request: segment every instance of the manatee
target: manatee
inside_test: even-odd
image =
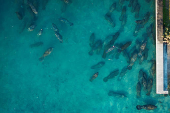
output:
[[[61,44],[63,42],[61,34],[59,32],[55,31],[55,35],[60,42]]]
[[[119,36],[120,34],[120,32],[116,32],[114,36],[113,34],[112,40],[110,41],[110,45],[113,45]]]
[[[144,51],[147,43],[147,41],[143,41],[141,44],[140,49],[140,51]]]
[[[121,29],[124,28],[125,24],[126,26],[127,20],[127,15],[123,15],[123,18],[121,22]]]
[[[60,21],[71,26],[75,25],[74,24],[65,18],[60,17],[59,20]]]
[[[134,0],[132,6],[131,12],[133,13],[135,10],[135,8],[138,3],[138,1],[136,0]]]
[[[37,36],[41,36],[43,32],[43,29],[42,29],[38,32]]]
[[[135,28],[135,30],[133,34],[133,36],[137,37],[135,36],[137,36],[139,31],[140,31],[141,28],[143,28],[143,24],[137,24]]]
[[[127,63],[130,63],[130,59],[129,55],[125,49],[123,52],[123,55],[127,61]]]
[[[126,15],[126,6],[124,6],[122,10],[121,17],[120,15],[119,19],[121,22],[123,20],[123,16]]]
[[[106,55],[108,55],[108,56],[115,53],[116,51],[117,53],[117,50],[115,46],[112,46],[108,45],[104,47],[104,51],[102,57],[102,58],[106,58]]]
[[[144,17],[145,22],[143,24],[145,25],[148,21],[150,16],[150,12],[147,12]]]
[[[153,60],[151,61],[152,63],[150,70],[150,76],[151,74],[153,78],[155,78],[156,70],[156,60]]]
[[[144,56],[142,55],[139,59],[139,64],[141,65],[144,60]]]
[[[132,41],[129,41],[127,42],[120,47],[121,52],[122,51],[126,49],[131,45]]]
[[[136,106],[137,110],[145,109],[146,110],[153,110],[157,108],[157,106],[149,104],[147,105],[138,105]]]
[[[110,6],[109,11],[109,13],[112,13],[116,8],[116,2],[115,2]]]
[[[119,81],[124,77],[128,70],[127,66],[126,66],[123,68],[122,69],[118,78]]]
[[[106,46],[105,44],[104,51],[102,57],[102,58],[106,58],[106,56],[108,52],[107,51],[111,48],[113,47],[114,49],[113,45],[119,36],[120,34],[121,33],[117,32],[112,36],[112,38],[108,44]]]
[[[149,26],[149,27],[146,28],[146,31],[148,35],[147,34],[148,38],[153,32],[153,28],[154,26],[152,22]]]
[[[27,0],[27,3],[30,7],[33,13],[36,15],[38,14],[38,12],[34,5],[30,2],[28,1],[30,0]]]
[[[140,29],[144,27],[144,25],[148,22],[150,15],[150,14],[151,13],[147,12],[144,17],[143,22],[139,24],[137,24],[135,30],[133,34],[134,36],[138,36],[137,35]]]
[[[31,48],[36,47],[42,46],[43,44],[43,42],[36,42],[30,45]]]
[[[103,45],[104,47],[109,44],[110,44],[110,40],[111,41],[113,37],[114,36],[110,35],[106,37],[103,43]]]
[[[98,72],[96,73],[91,77],[89,81],[91,82],[96,78],[97,78],[99,73]]]
[[[95,69],[103,67],[105,63],[106,62],[103,61],[99,62],[91,67],[91,69]]]
[[[109,23],[112,27],[115,27],[115,23],[112,18],[110,14],[106,13],[108,14],[105,14],[105,18]]]
[[[145,72],[143,72],[142,84],[144,89],[145,92],[147,88],[147,76]]]
[[[143,19],[142,20],[138,20],[134,21],[138,24],[141,24],[145,22],[145,20]]]
[[[132,68],[132,67],[137,59],[137,54],[138,56],[137,51],[134,51],[130,59],[130,63],[128,67],[129,70],[133,69]]]
[[[28,31],[33,31],[35,29],[36,25],[35,24],[32,24],[28,27]]]
[[[52,25],[53,29],[55,32],[59,32],[59,30],[55,24],[53,22]]]
[[[147,94],[145,94],[149,96],[151,92],[153,84],[153,78],[149,78],[148,80],[147,89]]]
[[[127,97],[125,93],[121,92],[113,91],[109,91],[108,94],[108,96],[111,96],[121,98]]]
[[[93,32],[90,36],[89,43],[90,47],[94,47],[93,46],[95,42],[95,34]]]
[[[109,81],[108,80],[113,78],[119,74],[119,70],[117,69],[113,71],[107,76],[102,80],[105,82]]]
[[[46,56],[50,55],[53,49],[52,47],[51,47],[47,49],[44,53],[39,59],[41,61],[43,61]]]
[[[22,13],[18,12],[15,12],[19,20],[22,20],[23,18],[23,17]]]
[[[144,42],[138,42],[136,39],[136,47],[138,50],[139,51],[138,54],[139,57],[142,57],[143,54],[149,50],[147,50],[145,51],[146,46],[147,42],[147,40],[142,41]]]
[[[137,97],[138,98],[142,97],[141,96],[141,86],[140,82],[138,82],[136,87]]]
[[[141,84],[142,84],[143,76],[143,72],[141,68],[138,75],[138,80],[140,83]]]
[[[102,50],[101,49],[103,43],[102,40],[97,40],[94,44],[94,45],[89,52],[89,55],[93,55],[93,54],[96,50],[100,51],[98,49]]]
[[[148,56],[148,52],[149,50],[150,49],[146,48],[145,49],[143,52],[144,60],[147,60]]]
[[[96,50],[96,54],[99,55],[101,53],[103,45],[103,41],[98,47]]]

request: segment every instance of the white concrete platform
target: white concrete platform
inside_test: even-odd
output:
[[[162,0],[156,0],[155,4],[156,6],[156,93],[159,94],[168,94],[168,91],[164,91],[163,87],[164,89],[163,74],[164,74],[163,71],[163,44],[162,40],[163,42],[163,36],[162,38],[163,34],[163,4]]]

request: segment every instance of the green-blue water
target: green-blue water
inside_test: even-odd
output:
[[[138,74],[140,69],[143,69],[149,77],[150,75],[149,71],[151,67],[151,63],[148,63],[149,60],[155,59],[155,47],[149,37],[147,37],[148,58],[139,65],[139,59],[135,62],[131,70],[128,70],[126,74],[120,82],[118,79],[119,75],[105,83],[102,79],[110,74],[109,73],[118,68],[120,73],[123,67],[129,65],[121,52],[119,59],[107,57],[103,60],[102,56],[104,48],[103,48],[101,53],[90,56],[88,53],[90,51],[89,40],[91,34],[95,33],[96,40],[101,39],[103,42],[108,35],[113,35],[121,29],[121,22],[119,18],[121,14],[121,10],[114,10],[111,16],[116,24],[114,28],[106,21],[104,16],[109,11],[109,7],[114,3],[119,1],[107,0],[72,0],[72,3],[65,5],[62,0],[49,0],[44,11],[42,8],[42,0],[33,0],[37,2],[37,8],[38,14],[35,21],[36,28],[29,33],[28,28],[32,21],[31,11],[28,6],[26,0],[1,1],[1,9],[0,27],[1,31],[0,36],[0,104],[0,113],[129,113],[127,112],[136,113],[138,112],[143,113],[147,112],[162,113],[167,113],[170,106],[169,105],[170,98],[162,95],[157,95],[155,85],[155,77],[151,95],[148,97],[142,88],[141,98],[136,98],[136,85],[138,81]],[[131,7],[128,7],[129,1],[124,1],[123,6],[126,6],[127,23],[125,25],[123,30],[121,30],[120,35],[116,41],[116,43],[124,43],[128,41],[132,41],[132,44],[127,48],[128,54],[136,44],[136,38],[140,41],[145,38],[141,36],[146,32],[146,28],[150,26],[151,23],[154,23],[155,13],[155,1],[148,2],[142,0],[138,0],[141,7],[139,13],[139,18],[135,19],[135,13],[131,13]],[[150,16],[148,21],[140,31],[136,37],[133,34],[136,25],[135,21],[143,19],[146,12],[150,12]],[[136,105],[144,105],[146,104],[152,104],[157,106],[157,109],[149,111],[143,109],[141,110],[136,109]],[[108,96],[109,90],[116,91],[126,92],[126,97],[123,98]],[[55,23],[59,30],[59,32],[63,38],[63,43],[60,43],[56,37],[52,28],[52,23]],[[44,58],[44,61],[40,62],[39,59],[49,47],[53,47],[53,50],[50,55]],[[101,61],[105,61],[105,65],[99,69],[91,69],[91,66]],[[67,19],[74,24],[73,27],[59,21],[60,16]],[[25,13],[23,19],[19,20],[15,12],[20,11]],[[91,82],[89,80],[95,72],[99,72],[98,77]],[[43,45],[36,47],[31,47],[29,46],[36,42],[43,42]],[[38,37],[37,34],[40,29],[44,29],[42,35]]]

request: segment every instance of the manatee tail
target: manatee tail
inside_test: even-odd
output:
[[[39,61],[43,62],[41,61],[43,61],[45,57],[43,56],[39,58]]]
[[[136,106],[137,110],[141,110],[142,108],[142,106],[138,105]]]

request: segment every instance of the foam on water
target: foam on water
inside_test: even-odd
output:
[[[1,61],[0,70],[0,109],[1,113],[83,113],[126,113],[128,112],[135,113],[139,112],[144,113],[149,111],[143,110],[138,111],[135,105],[141,105],[153,102],[158,108],[152,112],[164,112],[168,110],[170,106],[168,104],[170,98],[155,94],[155,85],[153,85],[152,91],[150,97],[147,97],[143,91],[140,99],[136,99],[136,85],[138,81],[138,73],[141,68],[145,70],[149,75],[149,70],[151,66],[146,60],[140,66],[138,60],[135,63],[132,70],[128,71],[121,81],[118,81],[118,76],[112,79],[109,79],[108,82],[103,82],[103,78],[107,76],[112,71],[118,68],[120,72],[123,67],[128,65],[125,58],[121,54],[119,59],[108,60],[101,58],[102,54],[98,55],[89,56],[88,52],[90,51],[89,40],[90,35],[94,32],[96,36],[96,39],[100,39],[104,40],[106,36],[115,34],[120,29],[121,25],[119,18],[121,12],[114,11],[112,16],[117,25],[113,28],[105,19],[104,16],[109,9],[109,8],[114,1],[108,0],[101,1],[97,0],[72,0],[72,3],[67,5],[65,13],[61,11],[64,2],[60,0],[49,0],[45,10],[41,10],[41,4],[39,7],[38,12],[38,18],[36,21],[36,27],[34,31],[30,32],[26,29],[21,32],[23,21],[30,21],[28,11],[22,21],[18,19],[15,13],[17,9],[17,0],[14,1],[6,1],[1,4],[1,22],[0,27],[1,31],[0,36],[0,63]],[[136,39],[142,40],[142,34],[146,32],[146,28],[152,23],[155,16],[154,12],[154,2],[146,3],[146,1],[138,0],[141,5],[139,19],[142,19],[148,10],[151,14],[150,18],[145,27],[140,30],[137,37],[132,36],[136,25],[134,17],[135,13],[131,13],[131,8],[127,7],[127,22],[124,28],[116,42],[117,43],[129,41],[133,41],[131,45],[128,49],[128,52],[135,44]],[[155,59],[155,48],[150,39],[147,41],[147,47],[149,50],[148,60]],[[107,95],[110,90],[127,92],[127,98],[120,98],[109,96]],[[60,43],[55,36],[52,27],[52,23],[55,23],[59,29],[60,33],[63,37],[63,43]],[[38,60],[49,47],[54,47],[52,53],[41,62]],[[75,24],[72,26],[66,25],[58,20],[62,16]],[[96,64],[101,61],[105,61],[105,65],[100,69],[91,69],[92,65]],[[30,49],[29,45],[41,41],[45,43],[41,46]],[[95,72],[99,72],[99,76],[92,82],[88,81]],[[43,29],[43,34],[39,37],[36,36],[40,29]],[[128,5],[130,1],[125,1],[124,5]]]

